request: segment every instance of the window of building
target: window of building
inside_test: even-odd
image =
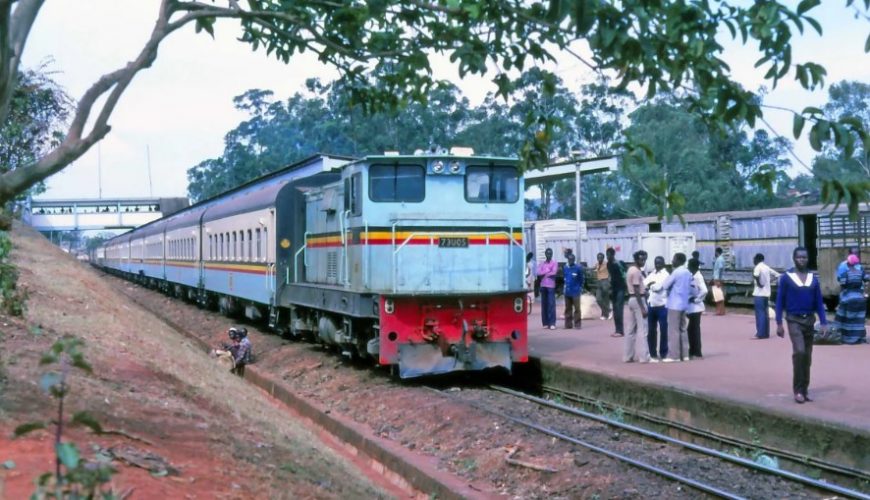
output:
[[[513,203],[519,200],[519,175],[516,169],[512,167],[496,166],[469,166],[466,172],[465,186],[466,200],[470,202],[493,203]]]
[[[370,169],[370,200],[378,202],[422,202],[425,196],[425,169],[418,165],[373,165]]]
[[[245,232],[246,231],[243,230],[239,231],[239,237],[240,243],[239,247],[240,251],[239,254],[240,260],[245,261]]]
[[[249,260],[253,261],[254,260],[253,251],[253,239],[252,237],[253,233],[251,229],[247,230],[248,240],[248,252],[247,252]]]

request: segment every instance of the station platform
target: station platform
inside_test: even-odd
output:
[[[791,390],[792,370],[790,340],[775,336],[775,324],[771,319],[771,338],[764,340],[751,339],[755,332],[754,317],[750,312],[729,312],[724,316],[716,316],[708,310],[701,320],[703,359],[676,363],[622,363],[624,338],[613,338],[613,320],[585,319],[580,330],[562,328],[561,299],[557,307],[557,330],[543,329],[540,318],[540,302],[536,303],[529,321],[530,356],[540,363],[543,383],[570,390],[608,402],[674,419],[705,428],[744,435],[746,439],[757,439],[760,434],[781,446],[835,459],[870,471],[870,344],[833,346],[825,345],[814,346],[810,388],[812,403],[796,404]]]

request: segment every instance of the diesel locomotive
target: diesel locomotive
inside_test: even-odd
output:
[[[515,159],[446,154],[368,156],[360,160],[320,154],[104,242],[92,260],[102,268],[204,306],[219,308],[223,313],[267,320],[270,327],[286,335],[311,338],[337,348],[345,355],[368,358],[393,369],[403,378],[496,367],[511,369],[514,363],[527,361],[527,308],[523,286],[523,180]]]

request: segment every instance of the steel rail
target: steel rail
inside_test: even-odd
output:
[[[718,497],[733,500],[743,500],[743,497],[690,478],[680,475],[607,449],[576,438],[518,417],[512,416],[474,402],[462,401],[473,407],[525,427],[532,429],[561,440],[575,444],[646,471],[662,476],[693,488]],[[444,396],[458,400],[456,396],[434,388],[430,389]]]
[[[870,496],[861,492],[804,476],[799,474],[770,467],[745,459],[716,450],[691,443],[635,426],[616,421],[602,416],[526,394],[508,388],[492,385],[490,389],[534,402],[538,404],[602,423],[628,431],[675,445],[700,453],[734,463],[752,469],[778,476],[819,489],[861,500],[870,500]]]
[[[870,474],[861,470],[799,454],[789,451],[761,444],[750,443],[742,440],[677,422],[672,421],[662,417],[639,411],[620,408],[623,412],[636,418],[642,419],[657,424],[662,425],[725,444],[748,448],[755,448],[775,456],[798,463],[809,465],[830,472],[855,479],[866,481],[870,481]],[[599,401],[568,391],[548,386],[543,386],[543,391],[580,403],[592,405],[599,404],[606,408],[619,408],[615,405]]]

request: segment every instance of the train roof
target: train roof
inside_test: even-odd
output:
[[[357,163],[365,161],[370,163],[377,162],[418,161],[422,159],[426,161],[433,160],[452,160],[475,161],[485,161],[503,163],[510,163],[515,164],[519,162],[518,158],[512,157],[487,156],[469,155],[455,155],[444,153],[426,153],[417,155],[369,155],[353,163]]]
[[[721,216],[727,215],[733,218],[760,218],[778,216],[799,215],[824,215],[832,213],[843,214],[847,212],[846,206],[841,206],[835,209],[833,205],[813,205],[742,211],[736,210],[682,214],[683,219],[687,222],[704,221]],[[586,221],[588,227],[604,227],[610,224],[645,224],[662,222],[657,216],[649,216],[635,218]]]

